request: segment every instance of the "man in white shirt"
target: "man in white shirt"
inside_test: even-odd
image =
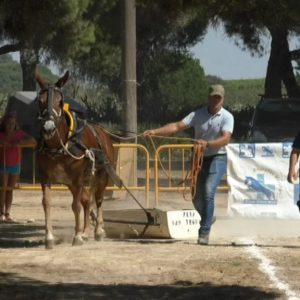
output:
[[[167,124],[159,128],[145,131],[143,136],[156,135],[170,135],[186,129],[190,127],[194,127],[195,139],[204,147],[204,157],[201,171],[197,179],[196,193],[193,199],[193,203],[195,208],[201,216],[200,226],[198,238],[198,243],[204,245],[208,244],[211,226],[215,219],[214,215],[215,197],[216,192],[221,180],[227,169],[227,157],[225,147],[230,141],[234,125],[234,119],[232,114],[223,107],[225,92],[223,85],[216,84],[209,87],[208,100],[208,104],[197,110],[192,112],[180,121]]]
[[[288,182],[294,184],[297,180],[299,169],[298,163],[300,152],[300,131],[295,138],[292,146],[292,150],[290,155],[289,166],[289,171],[287,177]],[[299,199],[296,203],[299,209],[299,213],[300,211],[300,196],[299,194]]]

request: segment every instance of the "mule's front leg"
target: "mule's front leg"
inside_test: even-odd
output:
[[[84,213],[84,226],[83,230],[82,237],[84,240],[88,240],[90,231],[90,194],[91,194],[89,189],[85,188],[83,188],[81,196],[81,203],[83,207]]]
[[[52,249],[54,246],[54,240],[52,224],[51,219],[51,202],[50,189],[48,184],[43,184],[42,182],[42,194],[43,192],[42,203],[43,207],[45,216],[45,248],[48,249]]]
[[[73,197],[72,208],[74,214],[75,220],[75,234],[74,236],[72,245],[76,246],[78,245],[82,245],[84,242],[82,238],[82,233],[81,231],[80,220],[81,202],[81,198],[82,188],[78,188],[70,187]]]
[[[98,188],[95,194],[95,200],[97,208],[97,216],[95,230],[95,240],[99,241],[103,240],[103,239],[106,235],[104,228],[103,215],[103,210],[102,206],[104,190],[105,189],[105,185],[101,186],[101,184],[99,184]]]

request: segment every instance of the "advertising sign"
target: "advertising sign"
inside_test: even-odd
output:
[[[287,178],[291,148],[292,143],[281,143],[255,144],[246,143],[242,144],[231,144],[227,146],[228,159],[227,180],[230,187],[228,197],[228,215],[235,216],[261,218],[289,218],[300,219],[300,214],[296,203],[299,199],[299,181],[294,184],[288,183]]]

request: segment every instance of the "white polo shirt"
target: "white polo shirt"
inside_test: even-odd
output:
[[[193,112],[188,115],[182,120],[186,126],[194,128],[195,134],[195,139],[201,139],[209,141],[217,138],[221,136],[223,132],[228,132],[232,133],[234,125],[234,119],[232,114],[227,110],[222,107],[219,112],[215,114],[211,114],[208,110],[208,106],[203,106],[203,107]],[[210,147],[205,150],[204,156],[209,156],[219,154],[225,154],[226,152],[225,146],[218,148],[214,148]]]

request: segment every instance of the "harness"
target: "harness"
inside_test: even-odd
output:
[[[63,114],[55,114],[59,117],[64,116],[66,117],[66,121],[68,125],[68,131],[66,143],[59,148],[53,149],[55,148],[48,148],[43,142],[38,150],[38,151],[50,153],[52,155],[68,155],[67,150],[71,152],[75,156],[81,155],[83,151],[87,149],[81,142],[81,138],[83,130],[87,126],[87,121],[82,119],[78,117],[76,113],[72,111],[68,103],[64,103],[63,108]],[[52,95],[50,91],[49,96]],[[50,107],[48,104],[48,110]],[[53,101],[48,101],[51,102]]]
[[[69,126],[69,132],[68,130],[67,140],[65,144],[64,150],[67,149],[74,155],[77,156],[87,149],[87,147],[81,143],[81,139],[83,130],[87,125],[87,121],[82,119],[78,117],[77,113],[74,112],[70,110],[70,105],[67,103],[65,103],[63,109],[64,109],[64,113],[67,118],[67,122]]]

